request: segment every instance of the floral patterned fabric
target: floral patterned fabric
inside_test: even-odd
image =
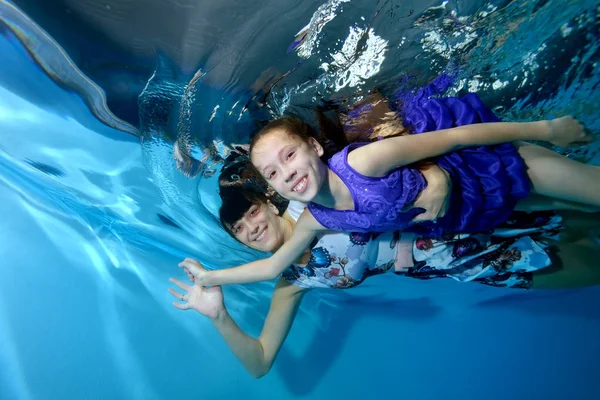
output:
[[[322,235],[313,245],[309,261],[305,266],[293,265],[283,272],[282,276],[291,283],[300,287],[313,288],[332,288],[343,289],[353,287],[361,283],[367,278],[374,275],[385,273],[394,269],[394,263],[399,234],[395,233],[375,234],[336,232]]]
[[[350,288],[362,283],[366,278],[394,270],[395,260],[403,258],[396,250],[412,252],[413,265],[395,273],[417,279],[450,278],[462,282],[472,281],[488,285],[518,288],[530,288],[532,281],[532,273],[552,264],[546,251],[547,245],[545,240],[556,236],[561,228],[561,219],[551,212],[531,213],[514,213],[508,221],[499,228],[485,233],[452,235],[440,238],[414,237],[405,234],[401,239],[399,233],[374,234],[362,233],[325,233],[313,243],[310,260],[306,266],[293,265],[281,275],[291,283],[305,288]],[[408,246],[403,246],[407,240],[413,242]]]
[[[446,277],[462,282],[473,281],[488,285],[518,288],[530,288],[532,283],[532,272],[551,266],[551,261],[545,249],[548,247],[546,239],[555,239],[562,226],[561,218],[550,212],[545,212],[528,214],[517,211],[505,224],[493,231],[481,234],[449,236],[435,239],[419,237],[413,243],[414,266],[395,273],[418,279],[427,279]]]

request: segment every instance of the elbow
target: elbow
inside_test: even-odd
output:
[[[252,373],[252,377],[257,380],[263,377],[268,374],[268,371],[262,372],[264,371],[259,371],[261,372],[256,372]]]
[[[254,379],[259,379],[265,376],[270,372],[271,367],[270,365],[266,365],[259,368],[250,371],[251,374]]]

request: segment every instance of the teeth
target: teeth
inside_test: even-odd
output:
[[[263,239],[266,233],[266,228],[255,240],[255,241],[259,241]]]
[[[306,184],[307,180],[306,178],[303,178],[292,190],[295,192],[302,190],[303,190]]]

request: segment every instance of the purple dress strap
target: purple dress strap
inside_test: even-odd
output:
[[[416,168],[404,167],[395,170],[383,177],[374,178],[362,175],[353,169],[347,162],[347,154],[354,149],[362,146],[367,143],[353,143],[340,152],[334,155],[328,162],[329,167],[344,183],[350,191],[354,202],[354,210],[337,210],[325,207],[312,202],[308,203],[308,209],[318,222],[329,229],[356,232],[385,232],[407,228],[415,217],[426,210],[420,208],[413,208],[412,205],[417,197],[426,186],[426,182],[423,176]]]

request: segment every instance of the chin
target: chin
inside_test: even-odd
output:
[[[289,200],[302,201],[300,198],[301,197],[298,193],[294,192],[288,192],[288,193],[284,195],[280,193],[282,196],[283,197]]]
[[[318,191],[312,188],[307,188],[307,190],[300,196],[298,197],[302,197],[296,200],[298,200],[305,203],[312,201],[316,196]]]
[[[273,253],[276,252],[284,243],[284,241],[282,239],[276,238],[278,239],[274,239],[272,243],[269,244],[269,249],[265,251],[268,251]]]

